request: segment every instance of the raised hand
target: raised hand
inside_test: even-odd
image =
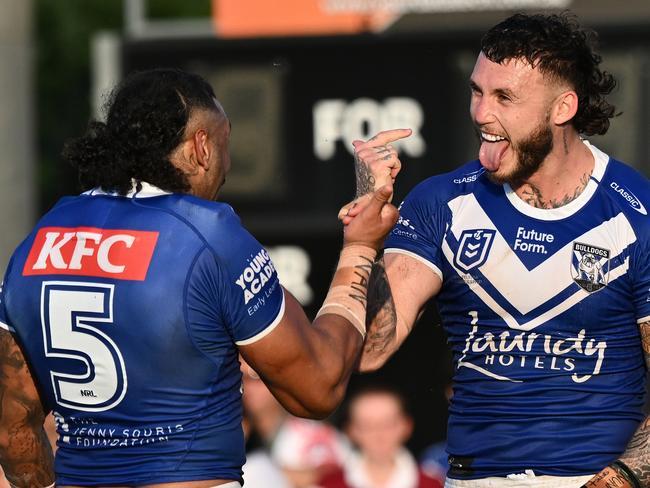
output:
[[[368,201],[359,206],[359,210],[355,212],[355,216],[346,227],[344,233],[344,246],[358,244],[372,247],[378,250],[382,248],[385,237],[393,229],[398,217],[398,211],[393,205],[389,203],[392,198],[393,190],[391,185],[385,185],[368,195]]]
[[[394,184],[395,179],[401,168],[401,164],[396,150],[390,143],[409,136],[413,132],[409,129],[393,129],[380,132],[366,142],[358,140],[353,141],[357,187],[356,198],[374,191],[385,184]]]
[[[396,150],[390,143],[409,136],[413,132],[409,129],[393,129],[391,130],[383,131],[366,141],[357,140],[353,141],[354,150],[356,181],[356,199],[341,208],[338,216],[340,220],[345,221],[350,209],[363,200],[369,198],[368,195],[384,185],[394,184],[395,179],[401,168],[401,163]]]

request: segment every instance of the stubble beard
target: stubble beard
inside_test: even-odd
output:
[[[524,182],[534,174],[542,165],[544,161],[553,149],[553,136],[548,116],[544,121],[537,126],[527,138],[516,143],[511,142],[511,147],[516,158],[516,165],[514,169],[508,173],[499,175],[495,172],[486,172],[488,178],[493,182],[499,184],[507,183],[514,187],[518,186]]]

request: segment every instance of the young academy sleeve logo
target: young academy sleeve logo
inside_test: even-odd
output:
[[[582,288],[590,293],[600,290],[608,284],[610,250],[605,249],[584,243],[574,242],[573,247],[571,270],[572,276],[575,282]]]
[[[466,272],[473,268],[480,266],[486,262],[496,231],[492,229],[474,229],[463,231],[460,237],[458,250],[454,258],[454,264],[459,268]]]

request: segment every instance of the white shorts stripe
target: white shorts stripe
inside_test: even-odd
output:
[[[593,475],[578,476],[574,477],[540,476],[535,476],[531,471],[530,475],[525,473],[513,475],[506,477],[490,477],[481,479],[469,480],[460,480],[448,478],[446,480],[444,488],[579,488],[585,484]]]

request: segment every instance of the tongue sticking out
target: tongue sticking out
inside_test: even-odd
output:
[[[480,147],[479,154],[479,159],[482,165],[489,171],[495,171],[499,169],[501,159],[509,144],[507,140],[496,142],[491,142],[483,141]]]

